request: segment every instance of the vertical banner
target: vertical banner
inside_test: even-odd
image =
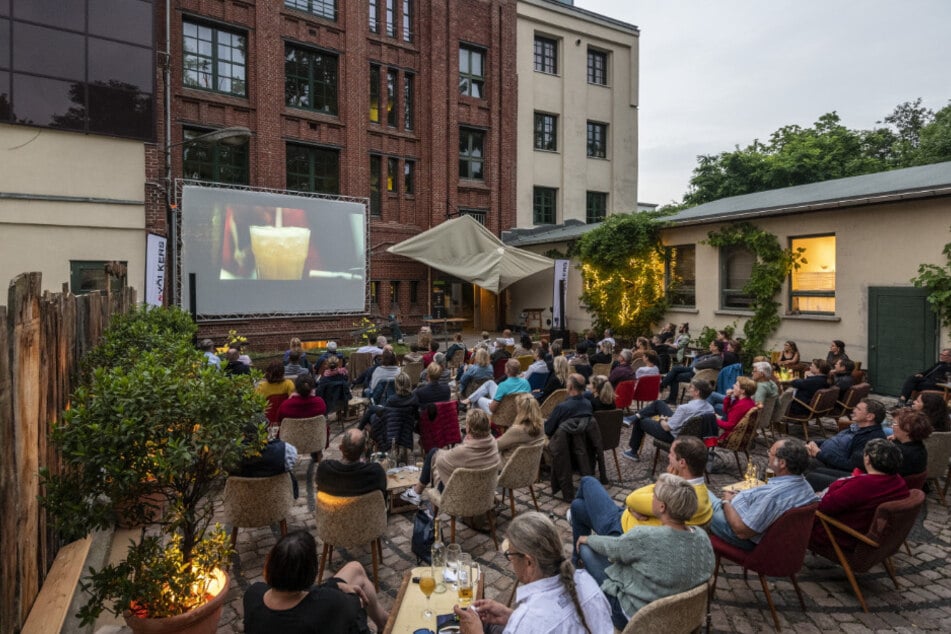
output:
[[[165,284],[167,268],[167,241],[164,237],[148,233],[147,238],[146,267],[146,295],[145,300],[148,305],[155,306],[162,306],[164,302]]]
[[[555,259],[553,287],[552,320],[551,330],[558,331],[565,329],[566,318],[565,313],[565,298],[570,260],[566,259]]]

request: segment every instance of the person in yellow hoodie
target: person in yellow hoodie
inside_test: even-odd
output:
[[[577,494],[568,511],[568,520],[572,527],[573,537],[572,543],[577,545],[579,537],[592,534],[618,536],[637,526],[661,526],[661,520],[653,514],[652,507],[654,484],[647,485],[631,492],[627,497],[623,506],[618,506],[596,478],[586,475],[581,480]],[[699,506],[686,525],[705,526],[711,519],[713,512],[704,478],[707,456],[707,450],[702,440],[692,436],[680,436],[672,443],[668,458],[668,472],[683,478],[695,488]],[[573,554],[573,562],[578,562],[578,554],[576,549]]]

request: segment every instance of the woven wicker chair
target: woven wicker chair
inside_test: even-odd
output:
[[[611,369],[611,364],[605,363],[597,363],[592,366],[592,371],[591,375],[594,376],[602,375],[606,377],[610,375]]]
[[[509,394],[503,397],[495,411],[491,416],[491,420],[493,424],[502,429],[506,429],[511,426],[514,421],[517,414],[517,408],[516,399],[519,394]]]
[[[405,364],[402,369],[402,372],[406,374],[410,379],[413,385],[415,385],[422,382],[422,375],[424,368],[422,361],[413,361]]]
[[[633,634],[641,632],[663,632],[667,634],[685,634],[699,630],[706,618],[709,589],[708,583],[704,583],[690,590],[652,601],[636,612],[624,629],[622,634]]]
[[[490,379],[473,379],[468,382],[465,389],[463,391],[460,398],[467,398],[474,392],[484,383]]]
[[[503,488],[503,502],[504,504],[505,491],[508,490],[512,517],[516,516],[514,494],[514,489],[528,488],[536,511],[540,511],[533,485],[537,481],[541,459],[545,444],[544,438],[531,444],[518,447],[513,453],[502,469],[498,479],[498,485]]]
[[[348,373],[352,380],[356,380],[372,363],[372,353],[362,353],[354,352],[350,355],[347,367],[348,367]]]
[[[709,368],[696,371],[695,372],[693,379],[700,379],[708,381],[712,387],[715,386],[719,375],[719,370]],[[679,403],[683,403],[686,398],[686,390],[690,383],[688,380],[680,383],[678,398],[675,400]]]
[[[566,389],[562,388],[554,391],[545,399],[540,408],[543,419],[547,419],[558,404],[562,402],[567,398],[568,394]]]
[[[373,491],[363,495],[352,497],[340,497],[318,492],[316,498],[316,511],[317,535],[323,543],[323,549],[320,560],[317,583],[321,582],[324,569],[332,557],[334,547],[353,548],[369,543],[371,548],[373,576],[375,587],[379,591],[378,570],[378,562],[382,560],[382,538],[387,528],[387,510],[382,491]]]
[[[522,372],[526,371],[533,361],[535,356],[531,355],[521,355],[515,358],[519,361],[520,367],[520,371]]]
[[[457,349],[453,354],[451,359],[447,359],[447,367],[453,370],[456,370],[465,363],[466,350],[462,349]]]
[[[868,613],[868,608],[854,575],[855,572],[866,572],[879,563],[882,563],[899,592],[900,588],[890,557],[897,552],[913,527],[925,499],[924,493],[919,490],[912,490],[907,498],[883,503],[878,506],[867,533],[863,534],[820,512],[815,513],[830,539],[831,545],[810,544],[810,548],[814,553],[841,564],[845,571],[851,586],[864,611]],[[854,549],[846,551],[838,544],[837,535],[843,533],[859,541]]]
[[[949,458],[951,458],[951,432],[934,432],[923,441],[927,450],[928,459],[927,474],[928,480],[933,482],[935,490],[939,497],[942,505],[946,505],[946,498],[948,483],[951,478],[951,466],[949,466]],[[939,480],[944,475],[946,479],[944,488],[939,487]]]
[[[292,418],[286,418],[281,422],[280,439],[294,446],[297,450],[300,456],[311,454],[322,454],[327,445],[328,435],[326,417],[322,415],[314,417],[300,419]]]
[[[452,473],[442,492],[434,488],[427,489],[425,493],[434,506],[434,516],[438,516],[440,510],[451,516],[450,533],[450,543],[455,543],[456,531],[456,517],[472,517],[485,514],[488,520],[493,541],[497,550],[498,544],[495,528],[495,495],[499,478],[497,464],[481,469],[458,468]]]
[[[252,528],[272,525],[279,522],[282,536],[287,534],[286,518],[290,516],[294,504],[292,484],[289,473],[282,473],[270,477],[256,478],[229,476],[226,481],[223,493],[223,509],[224,523],[232,526],[231,547],[235,547],[239,528]]]
[[[718,447],[728,450],[733,452],[736,462],[739,476],[742,477],[743,473],[738,456],[740,451],[744,453],[748,464],[750,460],[749,452],[756,439],[760,411],[759,408],[754,407],[746,413],[729,435],[721,441],[718,441]]]
[[[802,425],[804,440],[809,441],[808,429],[810,421],[814,420],[821,434],[826,435],[821,422],[821,417],[830,415],[837,402],[838,388],[831,387],[816,391],[810,403],[805,403],[793,397],[792,401],[806,409],[806,414],[793,414],[786,412],[782,419],[787,435],[789,423]]]

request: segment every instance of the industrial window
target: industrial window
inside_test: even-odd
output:
[[[484,71],[485,50],[461,44],[459,51],[459,88],[460,94],[476,98],[483,98],[484,92],[485,70]]]
[[[296,144],[288,143],[286,147],[286,175],[287,189],[293,190],[335,194],[339,193],[339,150]]]
[[[379,33],[380,29],[379,0],[369,0],[369,30],[373,33]]]
[[[248,155],[248,144],[230,145],[220,142],[199,141],[189,142],[196,137],[207,134],[209,130],[183,129],[184,144],[182,148],[183,168],[183,177],[187,179],[221,183],[242,184],[249,184]]]
[[[555,224],[557,215],[556,212],[556,203],[557,189],[545,187],[534,187],[533,194],[533,223],[537,225],[550,224]]]
[[[386,75],[386,104],[387,126],[396,128],[398,121],[397,93],[398,73],[395,69],[388,69]]]
[[[534,39],[534,71],[550,74],[557,74],[557,60],[558,44],[556,40],[536,35]]]
[[[606,149],[607,137],[607,124],[588,121],[587,126],[587,156],[597,158],[606,158],[607,153]]]
[[[802,248],[803,261],[798,269],[792,272],[790,278],[790,312],[794,314],[807,313],[835,314],[836,264],[836,235],[822,235],[820,236],[797,237],[790,240],[791,249],[795,252]]]
[[[386,4],[385,15],[386,35],[390,37],[396,37],[396,0],[385,0]]]
[[[535,112],[534,115],[534,149],[538,150],[553,151],[557,151],[557,115]]]
[[[392,193],[398,193],[399,167],[399,161],[395,158],[387,158],[387,192]]]
[[[668,301],[671,306],[688,307],[694,307],[696,303],[696,245],[680,245],[667,247],[665,257],[665,288]]]
[[[317,16],[336,21],[337,17],[337,13],[336,0],[285,0],[285,6],[307,12]]]
[[[246,69],[247,39],[245,35],[185,20],[183,24],[183,44],[184,86],[203,89],[241,96],[247,96]]]
[[[587,55],[587,80],[589,84],[607,85],[607,53],[589,48]]]
[[[403,188],[404,194],[410,195],[415,194],[415,161],[411,160],[404,160],[404,171]]]
[[[586,194],[586,223],[590,224],[600,222],[604,220],[606,216],[607,204],[607,193],[601,192],[588,191]]]
[[[403,0],[402,11],[402,39],[407,42],[412,42],[414,38],[414,30],[413,26],[414,14],[414,0]]]
[[[403,79],[403,102],[404,130],[413,130],[415,122],[414,109],[415,96],[414,93],[415,88],[414,75],[406,72]]]
[[[752,304],[752,298],[743,290],[750,278],[755,257],[745,246],[727,246],[720,249],[720,276],[721,308],[749,310]]]
[[[369,117],[371,122],[380,123],[381,71],[380,66],[371,64],[370,67],[370,85],[369,89],[370,95],[370,102]]]
[[[484,131],[466,128],[460,128],[459,163],[459,179],[484,180]]]
[[[337,56],[326,52],[295,47],[287,44],[285,55],[285,97],[287,106],[308,109],[331,115],[337,115],[337,83],[338,61]]]
[[[381,204],[382,158],[377,155],[370,155],[370,215],[374,217],[381,217],[382,213]]]

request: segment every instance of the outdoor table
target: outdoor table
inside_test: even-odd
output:
[[[448,344],[448,333],[450,324],[461,324],[467,321],[465,318],[453,318],[447,317],[445,318],[424,318],[422,321],[435,327],[435,326],[442,323],[443,327],[444,341]],[[436,334],[435,330],[433,334]]]
[[[414,466],[401,467],[403,468],[392,469],[387,472],[387,492],[389,500],[389,509],[391,513],[400,513],[414,511],[419,507],[404,501],[399,497],[401,493],[419,481],[419,470]]]
[[[722,488],[723,491],[729,491],[737,493],[741,491],[765,485],[767,483],[758,479],[752,484],[744,480],[727,485]]]
[[[383,631],[384,634],[411,634],[420,628],[427,628],[434,632],[436,631],[436,615],[427,623],[422,615],[427,603],[426,597],[419,588],[418,583],[412,583],[412,577],[418,577],[430,567],[427,566],[413,568],[405,573],[398,593],[390,610],[390,615]],[[435,615],[452,614],[454,604],[458,603],[458,593],[448,584],[445,592],[432,594],[429,599],[429,607]],[[484,597],[484,575],[479,574],[474,591],[474,598],[478,599]]]

